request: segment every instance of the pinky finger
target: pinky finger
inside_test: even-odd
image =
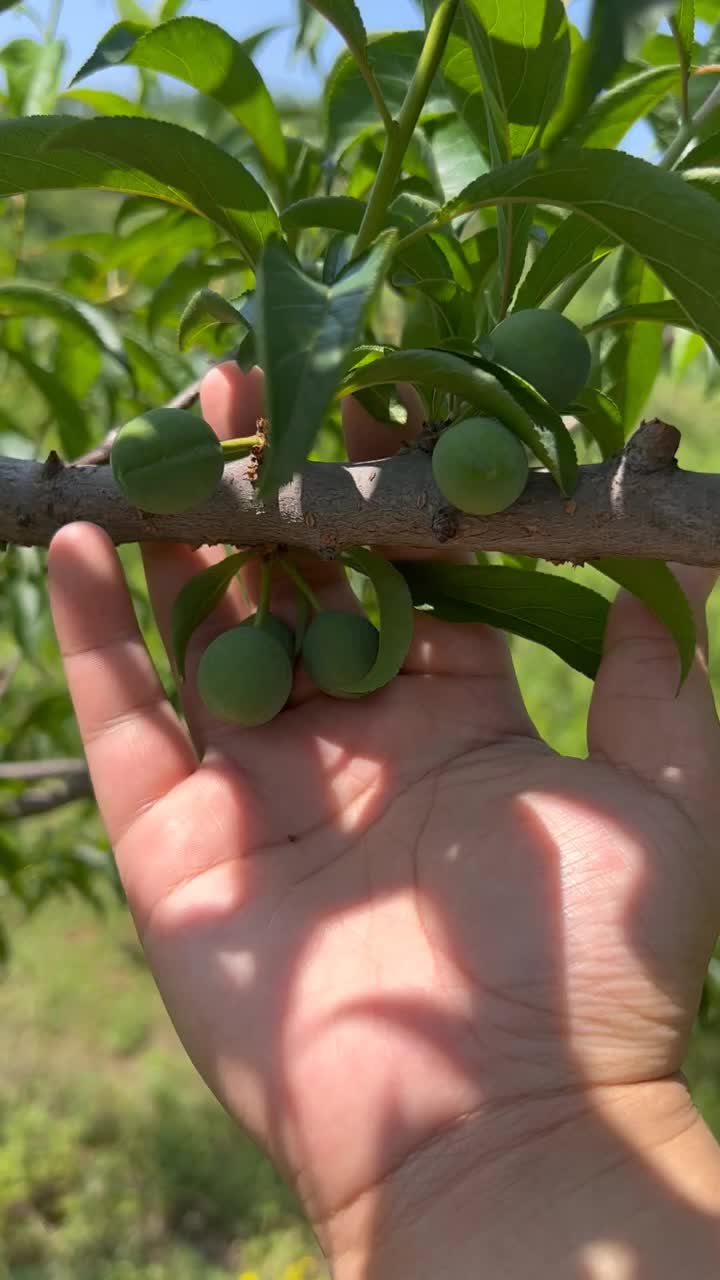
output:
[[[195,771],[198,762],[187,735],[167,699],[138,628],[119,557],[109,537],[94,525],[78,523],[62,528],[52,541],[49,556],[49,577],[51,608],[64,666],[98,804],[112,844],[116,845],[138,817]]]

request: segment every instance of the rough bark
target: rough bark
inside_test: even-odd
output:
[[[574,563],[607,555],[665,559],[694,564],[720,564],[720,476],[682,471],[674,459],[680,437],[676,429],[656,420],[642,425],[621,454],[603,463],[581,467],[578,489],[571,500],[564,499],[547,473],[532,473],[525,494],[510,510],[488,518],[467,516],[447,506],[434,483],[428,453],[413,446],[393,458],[358,464],[309,464],[271,502],[259,503],[245,461],[227,465],[222,483],[210,501],[180,516],[158,517],[142,513],[125,502],[107,467],[63,465],[54,454],[44,464],[0,458],[0,540],[26,545],[47,545],[58,528],[73,520],[88,520],[104,527],[116,543],[165,540],[193,545],[223,543],[241,546],[284,544],[331,556],[351,544],[382,544],[402,554],[404,548],[464,548],[496,550]]]

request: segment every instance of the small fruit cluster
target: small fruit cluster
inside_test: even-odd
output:
[[[198,689],[205,706],[218,718],[248,728],[263,724],[273,719],[286,705],[292,689],[296,656],[296,637],[287,625],[271,613],[266,613],[261,621],[256,614],[218,636],[203,653],[198,670]],[[365,615],[333,610],[324,610],[317,613],[305,632],[300,648],[304,667],[315,685],[323,692],[335,697],[355,697],[355,687],[367,676],[377,658],[379,633]]]
[[[433,472],[437,487],[450,504],[469,514],[486,516],[505,510],[519,498],[526,486],[529,469],[527,454],[520,440],[498,418],[473,416],[451,425],[442,432],[433,451]],[[562,314],[548,310],[527,310],[512,313],[490,334],[488,346],[492,361],[529,384],[558,413],[566,411],[588,381],[591,365],[591,351],[586,338],[575,325]]]

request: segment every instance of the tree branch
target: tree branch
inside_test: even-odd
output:
[[[94,794],[87,769],[83,767],[82,771],[63,777],[56,777],[51,785],[42,787],[30,787],[20,793],[13,796],[5,803],[0,805],[0,818],[4,821],[45,814],[64,805],[80,799],[89,798]]]
[[[83,775],[87,776],[87,766],[82,758],[63,758],[16,761],[0,763],[0,781],[16,780],[32,782],[48,778],[65,778]]]
[[[576,562],[606,556],[670,559],[691,564],[720,564],[720,476],[679,470],[674,459],[681,435],[674,427],[655,421],[643,424],[620,455],[601,463],[581,467],[578,489],[570,502],[562,497],[547,472],[532,472],[524,495],[510,510],[488,518],[465,515],[446,505],[433,480],[429,455],[421,446],[407,447],[395,457],[359,464],[308,464],[271,502],[259,502],[244,460],[228,465],[219,488],[209,501],[190,511],[170,518],[148,515],[127,504],[106,467],[64,466],[54,454],[43,464],[0,458],[0,540],[26,545],[47,545],[60,526],[79,519],[101,525],[117,544],[142,541],[176,541],[194,546],[223,543],[238,546],[283,545],[308,549],[329,558],[350,545],[380,543],[395,549],[452,547],[491,550]]]

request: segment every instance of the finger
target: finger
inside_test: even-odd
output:
[[[226,554],[223,546],[203,547],[193,550],[186,546],[158,542],[143,544],[142,551],[147,582],[155,620],[172,663],[172,617],[174,602],[187,581],[206,568],[222,560]],[[200,390],[201,413],[222,440],[252,433],[263,410],[263,382],[259,369],[245,375],[234,362],[226,362],[208,371]],[[188,672],[194,672],[201,653],[221,631],[240,623],[254,607],[235,579],[215,611],[195,630],[189,646],[187,662]],[[208,726],[218,723],[210,719],[198,695],[194,680],[189,678],[182,686],[182,700],[189,727],[198,750],[202,752]]]
[[[605,637],[603,658],[595,684],[588,723],[588,742],[590,753],[632,770],[688,799],[699,800],[716,782],[720,756],[720,731],[708,674],[706,604],[716,575],[710,571],[678,566],[671,566],[694,610],[698,634],[698,645],[692,669],[679,694],[680,665],[676,646],[667,628],[636,598],[623,590],[612,606]]]
[[[111,843],[115,846],[136,820],[194,772],[198,762],[186,733],[170,705],[146,649],[137,624],[119,557],[107,534],[92,524],[76,523],[63,527],[52,540],[48,560],[51,609],[67,678],[95,792]]]

